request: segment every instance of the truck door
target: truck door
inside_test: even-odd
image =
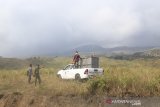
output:
[[[71,79],[71,73],[73,69],[73,65],[69,65],[67,66],[66,66],[64,70],[66,80],[67,79]]]
[[[74,79],[74,73],[73,75],[74,69],[74,65],[70,65],[70,66],[66,72],[66,77],[69,79]]]

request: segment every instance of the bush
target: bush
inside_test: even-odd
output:
[[[89,92],[91,94],[103,94],[106,89],[106,79],[103,77],[97,77],[92,79],[89,81],[88,93]]]

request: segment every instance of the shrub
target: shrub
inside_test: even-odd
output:
[[[89,81],[88,92],[91,94],[102,94],[106,89],[106,79],[103,77],[97,77],[95,78],[94,78]]]

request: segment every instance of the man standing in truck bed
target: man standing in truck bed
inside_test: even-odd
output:
[[[77,50],[73,58],[73,62],[75,66],[75,68],[78,68],[79,66],[80,54],[79,56],[78,52]]]

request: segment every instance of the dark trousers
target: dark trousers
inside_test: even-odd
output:
[[[79,68],[79,61],[75,61],[74,66],[75,64],[75,68]]]
[[[31,76],[33,75],[28,75],[28,83],[31,83]]]
[[[35,87],[37,83],[37,79],[40,85],[41,81],[40,75],[35,75]]]

